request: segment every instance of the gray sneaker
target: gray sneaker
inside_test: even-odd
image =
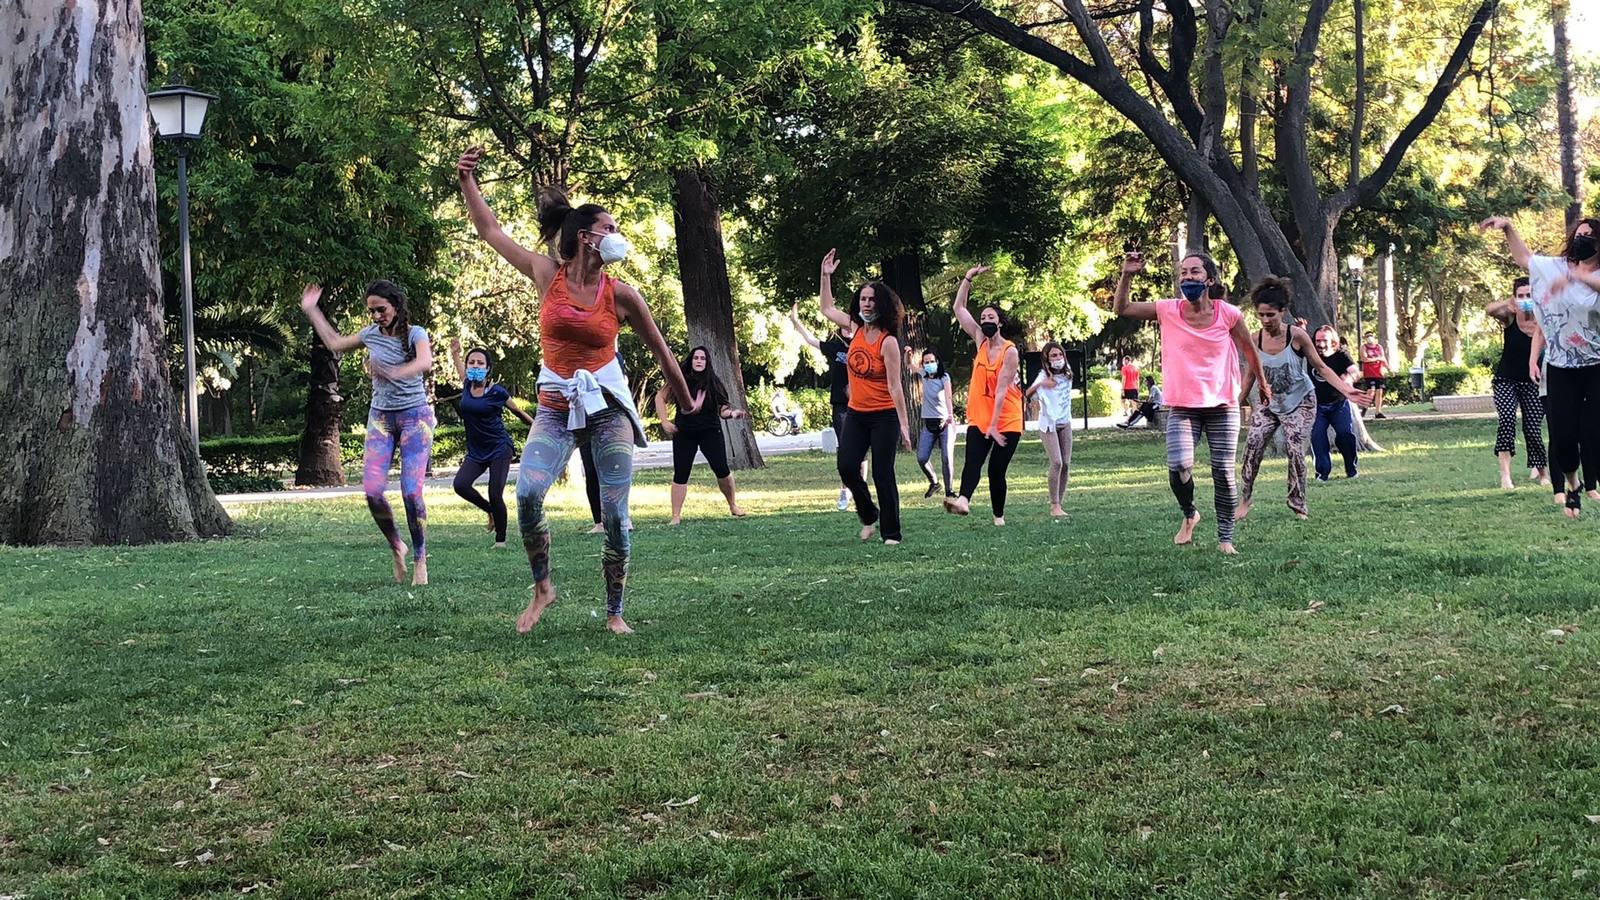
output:
[[[850,494],[845,490],[841,490],[837,502],[837,510],[841,511],[845,511],[850,508],[851,500]]]

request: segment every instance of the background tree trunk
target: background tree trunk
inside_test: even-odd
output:
[[[62,3],[55,0],[25,0],[7,5],[0,43],[0,122],[0,257],[7,265],[0,285],[0,415],[5,473],[0,478],[0,541],[15,544],[147,543],[223,535],[232,524],[206,482],[202,464],[180,421],[168,376],[158,260],[152,144],[146,101],[143,21],[138,0]]]
[[[1397,323],[1395,312],[1396,303],[1394,277],[1394,260],[1392,250],[1387,250],[1380,258],[1380,262],[1377,289],[1377,334],[1391,371],[1395,371],[1398,364]]]
[[[900,373],[902,396],[907,406],[909,435],[914,445],[920,439],[923,424],[920,417],[920,379],[917,374],[921,351],[929,346],[926,319],[927,306],[922,284],[920,254],[910,251],[883,258],[880,262],[884,282],[899,296],[904,308],[904,322],[899,340],[902,348]]]
[[[295,475],[295,484],[302,486],[342,486],[345,480],[341,457],[340,437],[344,400],[340,393],[338,357],[313,334],[311,342],[310,369],[299,462]]]
[[[1566,228],[1571,230],[1582,215],[1582,174],[1579,162],[1579,146],[1578,125],[1573,96],[1573,71],[1568,33],[1568,0],[1552,0],[1551,9],[1553,25],[1553,54],[1558,73],[1557,98],[1557,113],[1559,134],[1562,184],[1570,199],[1565,214]]]
[[[706,172],[698,167],[683,167],[673,174],[673,202],[676,245],[684,302],[685,317],[690,346],[704,345],[709,351],[711,365],[729,393],[729,404],[736,409],[748,409],[721,227],[720,207]],[[761,468],[764,464],[750,418],[723,421],[730,466],[736,470]]]

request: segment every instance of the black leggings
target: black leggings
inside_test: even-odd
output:
[[[702,453],[718,481],[730,475],[724,435],[720,425],[707,428],[679,428],[672,438],[673,461],[674,471],[673,484],[684,485],[688,483],[696,453]]]
[[[893,409],[875,412],[862,412],[851,409],[844,419],[837,457],[837,466],[841,481],[853,496],[858,516],[863,525],[879,524],[881,537],[885,540],[901,540],[901,529],[898,489],[895,468],[895,458],[900,442],[900,425],[897,412]],[[872,460],[872,475],[880,506],[875,504],[861,473],[861,467],[870,450]]]
[[[593,442],[584,441],[579,444],[580,459],[583,469],[587,499],[593,524],[602,525],[602,513],[599,478],[594,455]]]
[[[1003,517],[1007,494],[1006,474],[1020,438],[1020,432],[1001,432],[1006,441],[1005,446],[999,446],[976,426],[969,425],[966,436],[964,465],[961,478],[960,496],[970,500],[980,480],[986,457],[988,462],[988,472],[992,512],[995,517]]]
[[[1553,365],[1547,367],[1547,394],[1545,405],[1549,435],[1549,458],[1553,490],[1558,493],[1566,492],[1565,475],[1577,473],[1582,468],[1584,488],[1593,489],[1600,474],[1600,364],[1576,368],[1565,368]]]
[[[453,486],[457,495],[490,514],[494,526],[496,543],[506,541],[508,513],[503,497],[512,455],[508,453],[488,462],[481,462],[470,459],[464,459],[454,479]],[[490,473],[487,500],[474,488],[474,481],[486,471]]]

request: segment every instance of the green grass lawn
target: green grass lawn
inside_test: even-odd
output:
[[[1014,464],[1009,528],[991,527],[982,491],[971,519],[954,520],[925,500],[905,454],[906,544],[859,544],[853,515],[835,512],[831,459],[784,457],[743,479],[747,520],[728,520],[702,467],[683,528],[666,529],[666,471],[643,472],[635,492],[629,639],[604,633],[598,548],[577,493],[560,494],[553,551],[562,598],[531,637],[512,633],[530,581],[521,549],[492,552],[478,513],[447,495],[430,496],[431,587],[396,587],[364,504],[345,500],[245,508],[227,541],[147,548],[0,551],[0,895],[355,897],[1068,897],[1595,897],[1600,881],[1600,697],[1600,523],[1564,521],[1541,487],[1497,491],[1489,420],[1371,423],[1388,453],[1365,458],[1361,480],[1310,485],[1311,522],[1297,523],[1282,502],[1282,459],[1269,462],[1236,559],[1215,552],[1208,474],[1201,468],[1199,546],[1171,546],[1176,520],[1156,435],[1101,433],[1079,439],[1065,524],[1047,519],[1042,449],[1030,439]]]

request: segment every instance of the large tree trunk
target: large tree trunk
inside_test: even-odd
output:
[[[345,480],[342,463],[340,438],[344,400],[340,393],[338,357],[313,334],[310,353],[310,368],[303,430],[295,482],[298,486],[342,486]]]
[[[1391,371],[1395,370],[1398,358],[1396,304],[1394,277],[1394,260],[1391,246],[1381,257],[1377,289],[1377,334]]]
[[[729,393],[729,403],[735,409],[747,409],[737,332],[734,324],[731,292],[721,228],[720,207],[706,173],[698,167],[686,166],[673,173],[673,199],[675,234],[689,345],[707,347],[711,365]],[[761,468],[764,464],[754,433],[753,422],[748,418],[723,420],[730,467],[737,470]]]
[[[134,544],[222,535],[232,524],[208,486],[201,461],[181,422],[167,372],[158,257],[152,146],[146,101],[143,23],[138,0],[62,3],[57,0],[24,0],[7,5],[0,41],[0,117],[0,257],[7,265],[0,287],[0,449],[6,467],[0,477],[0,541],[15,544]]]
[[[1573,96],[1573,74],[1568,33],[1568,0],[1553,0],[1551,7],[1553,26],[1553,53],[1558,75],[1557,108],[1562,184],[1570,199],[1565,216],[1567,230],[1573,228],[1582,214],[1582,174],[1579,163],[1579,146],[1578,125]]]
[[[921,439],[922,419],[916,413],[920,408],[920,379],[916,373],[921,351],[929,346],[926,319],[927,306],[922,284],[920,255],[912,250],[883,258],[880,262],[884,281],[900,298],[904,307],[904,321],[900,341],[902,352],[900,379],[903,399],[907,406],[909,431],[913,444]]]

